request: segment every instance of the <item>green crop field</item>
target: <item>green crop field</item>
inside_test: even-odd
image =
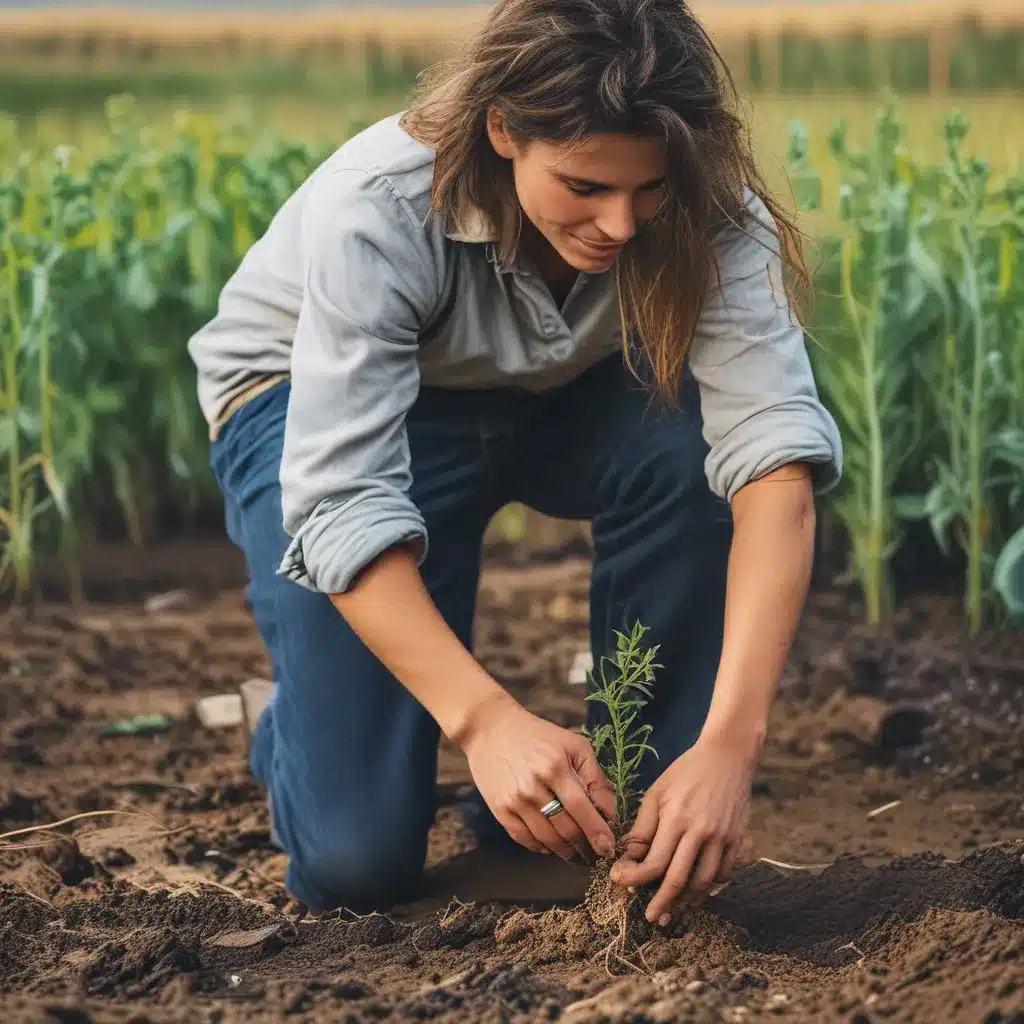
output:
[[[213,312],[221,284],[290,193],[332,148],[363,125],[402,106],[409,70],[356,79],[319,68],[298,81],[192,70],[144,89],[146,71],[89,73],[92,101],[80,103],[74,74],[0,123],[0,569],[3,585],[17,595],[30,592],[39,558],[58,557],[73,571],[80,551],[113,522],[139,546],[218,508],[185,340]],[[1024,92],[984,92],[958,97],[909,96],[890,111],[878,94],[794,94],[753,92],[744,102],[767,177],[802,205],[817,295],[807,315],[812,353],[825,398],[841,423],[846,449],[845,483],[823,508],[863,590],[865,617],[879,623],[894,613],[892,565],[910,521],[926,521],[953,563],[964,565],[964,609],[971,629],[1024,615],[1024,203],[1018,126],[1024,121]],[[103,98],[105,86],[132,86],[145,99]]]

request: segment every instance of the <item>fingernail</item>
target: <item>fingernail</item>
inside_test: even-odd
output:
[[[668,926],[671,920],[671,916],[667,913],[665,913],[659,918],[658,923],[660,927],[664,928]]]
[[[622,875],[622,870],[617,866],[611,870],[610,875],[613,882],[617,884],[621,883]]]
[[[597,851],[602,855],[606,857],[611,857],[614,853],[614,845],[611,839],[605,836],[601,836],[598,840],[597,845]]]
[[[636,894],[636,886],[630,886],[626,888],[628,888],[628,892],[632,894]]]

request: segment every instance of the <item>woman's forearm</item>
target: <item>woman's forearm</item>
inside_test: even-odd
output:
[[[397,546],[379,556],[346,592],[330,596],[333,604],[368,648],[419,701],[450,739],[463,746],[480,718],[491,707],[512,700],[496,680],[483,669],[444,620],[425,587],[412,552]]]
[[[810,471],[804,464],[786,466],[741,489],[733,499],[734,532],[729,561],[723,647],[712,703],[702,737],[723,736],[757,756],[764,738],[768,716],[809,588],[814,553],[815,513]]]

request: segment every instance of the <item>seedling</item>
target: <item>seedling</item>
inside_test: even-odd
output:
[[[598,682],[592,671],[589,675],[590,689],[587,698],[606,708],[608,721],[585,731],[616,795],[616,811],[612,826],[619,854],[623,852],[624,838],[638,808],[642,793],[637,784],[639,769],[645,755],[658,756],[648,740],[653,727],[646,723],[638,724],[642,710],[651,699],[655,670],[662,667],[654,661],[659,645],[644,649],[641,642],[650,629],[637,622],[629,635],[616,631],[616,649],[613,656],[600,659]],[[628,957],[634,953],[642,958],[641,937],[651,929],[642,916],[631,913],[636,902],[636,895],[610,881],[611,858],[599,861],[594,870],[594,879],[587,894],[586,906],[595,925],[613,936],[603,952],[608,971],[613,958],[631,969],[637,969]]]
[[[590,688],[586,699],[602,705],[606,708],[609,720],[592,730],[584,727],[583,733],[590,741],[616,795],[616,812],[613,828],[618,836],[635,814],[640,794],[636,788],[640,765],[646,753],[657,757],[657,752],[647,741],[652,730],[651,724],[636,724],[641,711],[652,697],[651,689],[656,669],[663,667],[653,661],[659,645],[643,650],[640,643],[650,629],[637,622],[629,635],[616,631],[616,650],[614,656],[602,658],[600,662],[600,682],[596,682],[593,671],[589,675]],[[615,674],[609,679],[605,666],[613,667]]]

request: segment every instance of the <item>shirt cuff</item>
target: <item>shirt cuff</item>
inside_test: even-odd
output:
[[[716,495],[730,501],[742,487],[779,468],[795,462],[811,463],[815,495],[827,493],[838,484],[842,473],[842,444],[838,429],[833,419],[815,399],[799,397],[779,403],[748,418],[729,431],[709,452],[705,464],[709,485]]]
[[[392,546],[413,540],[422,542],[417,564],[421,566],[427,550],[427,533],[423,517],[411,502],[377,493],[339,503],[328,500],[322,503],[296,533],[288,547],[277,571],[307,589],[316,592],[330,594],[345,592],[359,573],[379,555]]]

